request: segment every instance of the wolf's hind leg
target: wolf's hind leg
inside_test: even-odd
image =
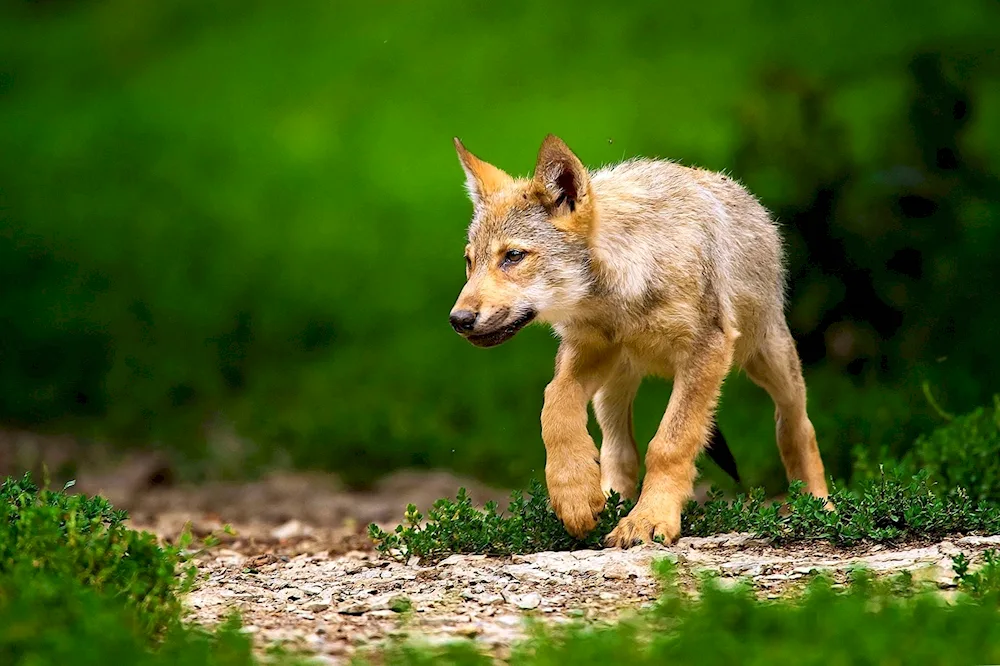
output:
[[[606,496],[613,489],[625,498],[634,499],[636,494],[639,468],[639,457],[633,429],[632,404],[643,377],[625,360],[619,362],[596,394],[593,401],[596,417],[602,433],[602,441],[600,450],[601,486]]]
[[[828,494],[823,465],[818,448],[814,428],[809,419],[806,410],[806,389],[794,341],[786,325],[782,322],[781,326],[769,333],[757,353],[745,366],[750,378],[769,393],[775,404],[776,434],[779,451],[789,479],[805,481],[807,491],[818,497],[824,497]]]

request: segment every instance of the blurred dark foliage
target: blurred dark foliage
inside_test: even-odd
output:
[[[263,464],[286,463],[334,469],[355,485],[399,466],[446,466],[500,483],[519,484],[542,469],[538,414],[556,343],[536,329],[491,352],[472,349],[450,332],[445,318],[463,279],[461,251],[470,210],[449,138],[460,134],[473,151],[513,172],[526,173],[543,134],[557,132],[591,165],[635,155],[664,156],[729,172],[747,184],[779,218],[787,240],[790,271],[789,318],[807,366],[811,410],[831,473],[846,478],[855,444],[902,453],[939,419],[920,394],[923,382],[953,411],[965,411],[990,399],[1000,364],[992,349],[1000,318],[992,304],[1000,266],[993,254],[1000,248],[998,4],[984,0],[857,3],[817,6],[781,2],[611,6],[558,0],[504,5],[304,2],[292,8],[252,2],[137,4],[122,1],[9,3],[0,10],[0,421],[9,425],[166,448],[191,472],[245,472]],[[783,484],[767,397],[739,375],[728,382],[719,416],[748,484]],[[662,414],[669,387],[652,381],[636,404],[637,432],[645,440]],[[243,449],[213,447],[210,424],[222,421],[242,435]]]

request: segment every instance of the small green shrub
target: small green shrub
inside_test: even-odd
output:
[[[178,548],[160,546],[153,535],[125,528],[126,512],[115,510],[105,498],[76,495],[40,489],[26,474],[20,481],[9,478],[0,485],[0,589],[7,595],[10,589],[22,587],[24,580],[29,578],[39,584],[43,581],[74,581],[95,592],[119,600],[142,634],[152,637],[160,635],[181,612],[179,595],[192,581],[195,569],[188,566],[180,577],[176,574],[183,566],[183,559]]]
[[[961,488],[942,494],[924,471],[908,478],[904,473],[894,470],[863,482],[854,490],[835,487],[830,497],[837,511],[826,511],[824,501],[805,493],[801,482],[792,483],[785,502],[768,504],[760,491],[751,492],[748,497],[739,496],[730,503],[713,492],[705,505],[689,504],[683,518],[683,534],[704,536],[727,531],[749,532],[778,543],[802,540],[823,540],[839,545],[851,545],[862,541],[891,542],[911,538],[938,538],[949,534],[984,533],[1000,533],[1000,506],[988,502],[974,501]]]
[[[904,455],[901,462],[903,468],[910,471],[926,470],[934,481],[947,488],[965,488],[973,500],[988,500],[1000,503],[1000,395],[994,397],[994,404],[990,407],[981,407],[968,414],[960,416],[929,434],[919,437],[911,450]]]
[[[1000,533],[1000,506],[986,502],[975,502],[962,491],[939,493],[924,471],[909,478],[895,471],[865,482],[856,490],[836,487],[830,498],[837,511],[826,511],[825,502],[803,492],[801,483],[793,483],[785,503],[768,503],[760,488],[727,502],[714,490],[705,504],[689,503],[682,516],[682,536],[707,536],[724,532],[749,532],[777,543],[802,540],[822,540],[846,546],[863,541],[890,542],[910,538],[928,538],[960,533]],[[535,481],[526,497],[516,491],[506,512],[502,515],[492,503],[483,511],[477,510],[462,489],[456,501],[440,499],[428,513],[427,523],[412,504],[408,507],[404,523],[388,533],[370,524],[369,533],[379,551],[402,557],[414,556],[434,558],[454,553],[506,554],[599,547],[601,540],[632,507],[615,495],[608,502],[597,528],[584,541],[576,540],[565,531],[549,505],[543,485]]]
[[[422,525],[423,516],[411,503],[407,508],[403,523],[389,534],[374,524],[369,525],[369,534],[380,552],[401,557],[417,556],[431,559],[455,553],[486,553],[499,555],[553,550],[568,550],[599,547],[600,541],[631,508],[633,503],[621,500],[617,493],[612,493],[594,531],[583,540],[578,540],[567,533],[549,505],[545,487],[535,479],[526,494],[515,490],[506,512],[501,514],[495,502],[488,503],[482,512],[474,507],[464,488],[460,489],[455,501],[440,498],[428,512],[426,524]]]
[[[41,489],[26,475],[18,480],[9,478],[0,485],[0,664],[7,666],[61,664],[102,666],[106,664],[212,666],[251,666],[257,663],[250,638],[241,632],[238,615],[211,631],[182,622],[180,594],[190,588],[195,569],[186,562],[181,547],[160,547],[152,535],[131,530],[124,526],[127,513],[114,509],[105,498],[76,495]],[[292,659],[280,654],[283,664]]]
[[[962,552],[953,558],[953,565],[956,581],[960,589],[970,594],[973,598],[980,599],[991,596],[999,598],[1000,589],[1000,553],[993,549],[989,549],[982,554],[982,565],[974,570],[970,567],[972,563]]]

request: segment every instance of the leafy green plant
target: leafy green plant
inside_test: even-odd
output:
[[[964,489],[973,499],[1000,502],[1000,395],[994,395],[993,405],[980,407],[969,413],[955,417],[945,411],[935,401],[929,387],[926,383],[924,389],[927,401],[934,409],[939,419],[944,419],[946,423],[921,436],[899,458],[893,457],[886,447],[879,447],[874,451],[861,445],[853,449],[853,476],[856,482],[877,477],[882,466],[874,461],[882,460],[906,474],[914,474],[922,470],[927,472],[930,479],[945,491]]]
[[[439,499],[428,511],[427,522],[422,524],[424,517],[412,504],[408,505],[403,524],[398,525],[393,532],[386,532],[374,524],[369,525],[369,534],[380,552],[401,557],[417,556],[428,558],[442,557],[454,553],[474,553],[507,554],[553,550],[567,550],[599,547],[600,541],[631,508],[632,503],[621,499],[617,493],[612,493],[594,531],[583,540],[578,540],[568,534],[548,504],[548,496],[541,482],[534,480],[526,494],[520,491],[513,492],[507,511],[501,514],[495,502],[490,502],[481,511],[473,505],[464,488],[460,489],[455,500]]]
[[[760,489],[727,501],[715,490],[704,504],[689,503],[682,516],[682,536],[707,536],[723,532],[748,532],[775,542],[822,540],[846,546],[863,541],[890,542],[910,538],[927,538],[959,533],[1000,533],[1000,506],[970,499],[963,491],[939,493],[925,471],[908,478],[897,472],[890,472],[862,484],[857,490],[836,487],[830,498],[837,510],[828,512],[824,501],[803,492],[802,483],[793,483],[784,503],[769,503]],[[415,556],[435,558],[454,553],[505,554],[598,547],[602,539],[632,507],[616,495],[609,499],[598,526],[585,540],[577,540],[567,534],[549,505],[543,485],[537,481],[531,486],[528,496],[515,492],[507,511],[502,515],[492,503],[483,511],[476,509],[462,489],[455,501],[441,499],[429,510],[426,523],[413,505],[408,507],[404,523],[387,533],[372,523],[368,531],[380,552],[402,557]]]
[[[981,566],[973,570],[971,566],[972,562],[961,552],[953,558],[953,567],[956,582],[961,589],[978,599],[991,595],[1000,601],[1000,554],[992,548],[983,552]]]
[[[792,483],[784,503],[766,503],[760,491],[751,492],[748,497],[739,496],[730,503],[714,492],[704,505],[689,504],[684,515],[684,534],[705,536],[722,531],[745,531],[776,542],[803,540],[823,540],[840,545],[850,545],[863,541],[890,542],[908,538],[930,538],[959,533],[1000,533],[1000,506],[989,502],[973,501],[961,488],[942,494],[924,470],[910,477],[895,469],[861,483],[855,490],[836,486],[829,498],[836,511],[826,510],[824,501],[804,492],[801,482]]]
[[[256,663],[251,638],[241,632],[239,618],[235,615],[213,631],[182,622],[181,594],[191,587],[195,571],[182,550],[190,539],[177,546],[160,546],[152,535],[125,527],[126,512],[114,509],[106,499],[41,489],[26,475],[19,479],[7,478],[0,486],[0,664],[15,666],[71,663],[83,666],[97,666],[112,663],[158,666],[178,663],[193,666],[251,666]],[[279,654],[280,663],[293,663],[293,657]]]
[[[974,500],[988,500],[1000,503],[1000,395],[996,395],[992,406],[980,407],[970,413],[956,417],[945,425],[917,439],[912,449],[903,456],[901,464],[906,471],[926,470],[934,481],[947,488],[964,488]]]
[[[141,633],[153,637],[160,635],[180,613],[179,594],[190,586],[195,572],[194,567],[185,565],[179,548],[159,545],[153,535],[125,528],[126,512],[114,509],[105,498],[70,494],[40,489],[27,474],[19,480],[9,478],[0,485],[0,590],[17,585],[26,577],[34,579],[44,576],[56,581],[73,580],[94,591],[120,600],[133,619]]]

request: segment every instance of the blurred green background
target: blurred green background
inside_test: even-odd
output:
[[[1000,5],[993,0],[819,3],[722,1],[713,3],[481,2],[139,2],[7,2],[0,11],[0,424],[169,450],[190,476],[247,474],[274,464],[332,469],[358,487],[399,466],[445,467],[498,484],[520,485],[543,469],[538,415],[557,342],[539,327],[492,351],[476,350],[450,331],[446,316],[464,280],[462,249],[470,212],[451,138],[458,134],[475,153],[514,173],[528,173],[543,135],[557,132],[591,166],[644,154],[727,171],[747,184],[780,219],[788,245],[791,280],[789,318],[806,366],[811,411],[831,474],[849,478],[852,446],[901,453],[939,418],[923,396],[924,382],[948,411],[967,411],[1000,389],[997,354],[1000,232]],[[768,397],[739,374],[726,384],[719,419],[748,483],[779,490],[783,482]],[[636,406],[637,434],[648,440],[665,407],[669,386],[649,381]],[[245,443],[237,450],[213,447],[208,423],[229,422]]]

